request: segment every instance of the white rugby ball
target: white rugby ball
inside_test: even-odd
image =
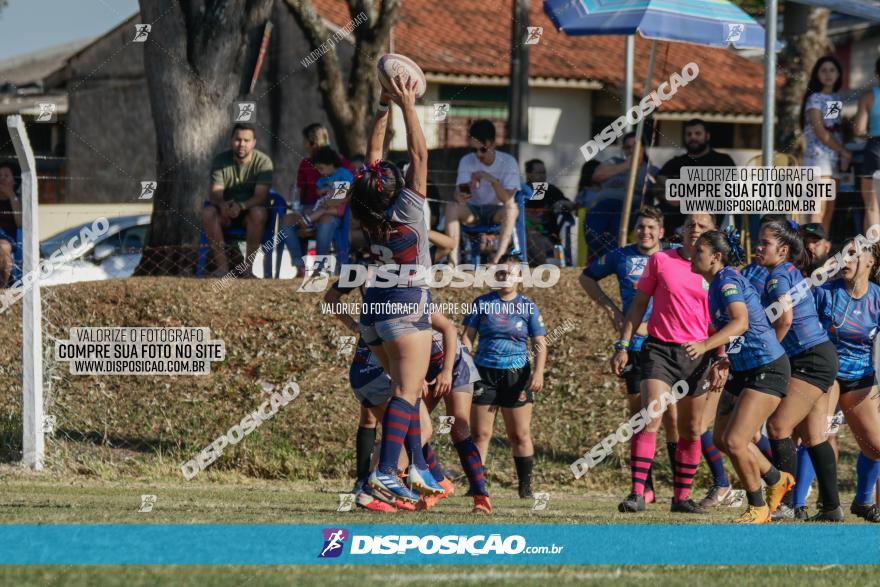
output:
[[[426,88],[426,78],[421,68],[415,62],[404,55],[389,53],[380,57],[377,64],[379,83],[389,92],[393,91],[393,86],[390,80],[399,75],[404,82],[409,79],[413,79],[417,82],[416,91],[416,96],[420,97],[424,95]]]

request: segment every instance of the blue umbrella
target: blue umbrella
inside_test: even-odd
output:
[[[727,0],[544,0],[544,11],[558,29],[571,36],[588,35],[632,35],[638,32],[641,36],[652,40],[647,77],[644,87],[645,96],[650,91],[657,40],[684,42],[716,47],[765,48],[765,30],[742,10]],[[619,242],[621,246],[625,244],[633,195],[644,121],[640,120],[637,127],[636,146],[620,227]],[[627,87],[627,94],[631,94],[631,89]],[[782,47],[777,41],[776,48]]]
[[[631,35],[637,32],[649,39],[684,42],[717,47],[764,48],[764,29],[740,8],[726,0],[544,0],[544,10],[557,28],[569,35]]]

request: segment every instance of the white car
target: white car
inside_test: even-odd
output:
[[[149,234],[151,217],[147,215],[118,217],[109,219],[110,229],[100,239],[72,255],[66,257],[54,266],[54,271],[47,277],[39,281],[43,285],[55,285],[79,282],[131,277],[141,259],[143,250]],[[93,223],[86,223],[65,230],[39,243],[41,259],[47,259],[55,252],[67,244],[85,228],[91,228]]]

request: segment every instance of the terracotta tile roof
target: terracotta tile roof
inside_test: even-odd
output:
[[[404,54],[417,61],[427,74],[508,76],[512,2],[508,0],[495,0],[430,2],[423,0],[403,0],[399,21],[394,30],[395,52]],[[726,50],[682,43],[658,42],[653,88],[692,60],[700,67],[700,76],[659,109],[666,112],[694,112],[756,115],[762,113],[763,65]],[[544,27],[541,43],[530,46],[530,77],[588,80],[603,83],[609,91],[619,95],[624,75],[624,36],[591,36],[571,37],[557,31],[544,13],[540,0],[531,0],[530,25]],[[314,0],[323,17],[341,26],[351,19],[344,0]],[[635,91],[640,94],[646,72],[650,41],[636,35]],[[777,75],[777,85],[781,85],[783,76]]]

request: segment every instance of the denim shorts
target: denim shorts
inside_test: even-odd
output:
[[[477,225],[490,225],[499,223],[494,218],[495,214],[502,209],[501,205],[492,204],[488,205],[482,205],[468,204],[468,207],[473,215],[475,216]]]
[[[365,291],[360,320],[360,333],[366,343],[372,346],[403,337],[415,333],[431,329],[430,318],[430,309],[431,297],[428,288],[406,287],[381,288],[373,287]]]
[[[874,172],[880,169],[880,138],[876,137],[868,140],[864,148],[863,153],[862,176],[873,176]]]

